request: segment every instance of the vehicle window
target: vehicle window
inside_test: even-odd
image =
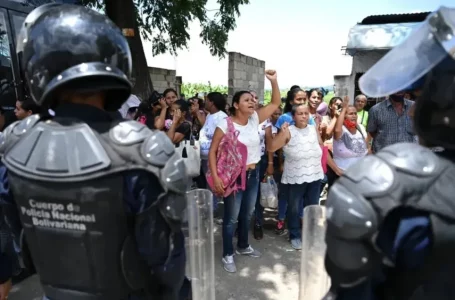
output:
[[[12,16],[14,31],[14,35],[17,41],[17,37],[20,32],[22,25],[25,20],[26,16],[25,14],[23,15],[19,15],[13,14]]]
[[[14,109],[16,98],[15,91],[13,83],[14,78],[13,75],[13,71],[11,59],[10,44],[10,35],[8,34],[7,19],[6,14],[2,11],[0,11],[0,106],[4,109],[8,110],[10,109]]]

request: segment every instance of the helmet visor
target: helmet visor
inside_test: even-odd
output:
[[[440,43],[434,38],[429,20],[433,14],[432,14],[402,43],[391,50],[362,76],[359,81],[359,86],[362,92],[371,97],[383,97],[404,90],[422,77],[448,55]]]

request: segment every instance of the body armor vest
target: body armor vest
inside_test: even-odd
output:
[[[135,226],[140,226],[142,216],[132,216],[125,213],[124,194],[124,175],[126,171],[145,171],[158,180],[162,188],[157,207],[173,231],[179,230],[182,214],[185,207],[186,175],[183,160],[175,153],[174,146],[163,132],[153,132],[138,122],[129,121],[114,123],[108,132],[100,133],[83,123],[57,119],[41,121],[39,116],[35,115],[13,124],[6,130],[0,148],[0,152],[4,152],[3,161],[8,170],[8,180],[20,217],[26,241],[46,296],[53,300],[98,300],[127,299],[130,294],[145,290],[150,272],[145,263],[140,257],[133,234]]]
[[[455,166],[453,162],[437,155],[429,149],[413,144],[402,143],[386,147],[376,155],[368,156],[348,169],[331,189],[327,203],[328,215],[327,248],[326,266],[329,273],[342,286],[348,287],[356,284],[369,276],[378,265],[385,262],[387,266],[392,263],[378,252],[375,243],[376,236],[387,216],[397,208],[408,207],[421,211],[428,212],[431,229],[429,254],[421,267],[415,270],[404,270],[397,266],[390,267],[386,282],[380,286],[379,299],[396,300],[455,299],[455,277],[453,276],[455,265],[454,252],[455,246]]]

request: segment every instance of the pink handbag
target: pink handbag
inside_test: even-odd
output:
[[[234,127],[232,120],[228,116],[227,121],[227,131],[223,137],[218,147],[217,154],[217,172],[218,176],[222,181],[225,187],[225,192],[224,197],[228,196],[233,192],[240,190],[245,190],[246,186],[246,163],[248,151],[245,145],[238,141],[239,132]],[[207,182],[212,190],[214,190],[214,184],[211,172],[209,169],[206,175]],[[240,183],[238,180],[240,175]]]

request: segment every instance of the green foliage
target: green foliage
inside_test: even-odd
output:
[[[192,97],[198,93],[200,93],[219,92],[223,94],[227,94],[228,92],[228,87],[226,86],[212,86],[207,84],[197,83],[183,83],[181,87],[181,93],[185,95],[186,98]]]
[[[335,97],[335,93],[334,91],[330,91],[327,93],[328,94],[324,96],[323,101],[327,103],[328,104],[331,98]]]
[[[265,90],[264,93],[264,104],[267,104],[271,102],[271,97],[272,91],[270,90]],[[281,93],[281,97],[286,97],[288,91],[286,90],[281,90],[280,93]]]
[[[228,40],[228,35],[236,26],[236,18],[240,15],[239,6],[249,4],[249,0],[217,0],[217,7],[213,9],[206,9],[207,0],[115,0],[118,1],[134,1],[136,8],[138,25],[144,38],[153,42],[153,54],[155,55],[167,52],[174,54],[180,49],[187,48],[190,37],[189,32],[189,23],[193,21],[199,21],[201,25],[201,30],[200,37],[203,43],[208,46],[212,55],[215,56],[224,57],[226,52],[226,44]],[[105,4],[104,0],[80,0],[81,3],[97,9],[103,9]]]

